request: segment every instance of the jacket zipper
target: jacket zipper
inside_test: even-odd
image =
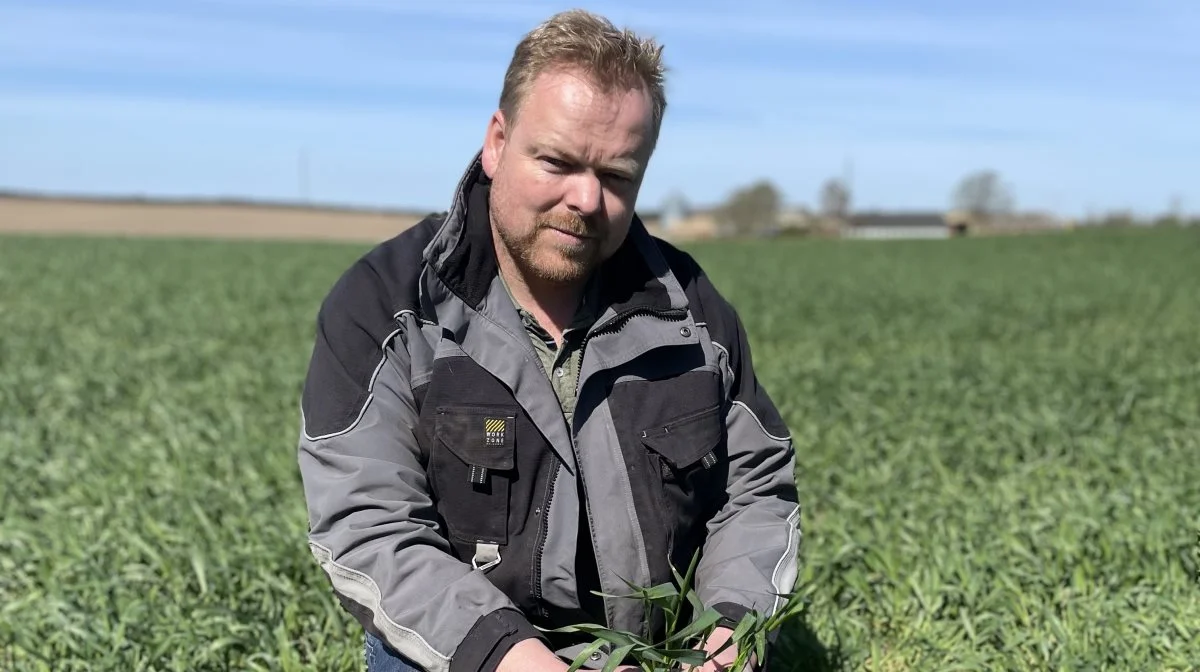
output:
[[[580,345],[581,354],[579,358],[575,375],[575,394],[578,398],[580,387],[579,375],[581,371],[583,356],[587,343],[596,335],[619,330],[632,317],[639,314],[653,315],[666,319],[677,320],[686,317],[686,310],[682,309],[659,310],[643,308],[633,308],[621,312],[603,324],[586,334]],[[556,468],[550,482],[542,509],[542,515],[534,557],[534,591],[535,603],[542,618],[547,618],[548,614],[542,603],[543,594],[541,582],[545,543],[548,536],[550,507],[552,503],[559,472]],[[573,424],[568,430],[577,466],[577,476],[585,494],[587,485],[583,480],[581,461],[575,442],[575,429]],[[589,529],[589,535],[593,535],[593,520],[587,508],[587,503],[582,497],[579,504],[587,514]]]
[[[533,568],[533,582],[534,602],[537,606],[538,612],[543,619],[548,618],[548,613],[542,602],[543,595],[541,582],[545,543],[548,535],[550,507],[553,501],[557,481],[560,470],[556,468],[550,478],[545,497],[541,509],[541,517],[535,550]]]

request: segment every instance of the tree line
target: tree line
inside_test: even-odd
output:
[[[781,192],[771,181],[763,179],[736,190],[714,211],[718,226],[732,232],[749,234],[769,231],[777,228],[784,205]],[[1014,209],[1015,200],[1011,186],[1004,182],[996,170],[980,170],[964,177],[955,188],[951,197],[951,207],[981,220],[1010,212]],[[818,194],[819,214],[826,219],[843,221],[851,217],[853,201],[850,185],[840,178],[831,178],[822,185]]]

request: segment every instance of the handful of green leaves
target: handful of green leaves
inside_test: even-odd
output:
[[[569,668],[570,672],[576,672],[592,654],[607,646],[612,649],[603,672],[611,672],[621,665],[635,664],[642,672],[671,672],[683,669],[684,665],[701,666],[731,646],[736,646],[737,658],[728,670],[740,672],[753,656],[760,661],[765,659],[768,635],[804,611],[804,605],[799,593],[777,594],[787,601],[769,617],[750,611],[738,622],[729,641],[712,653],[707,653],[699,648],[719,625],[721,615],[710,607],[705,607],[692,587],[698,554],[693,557],[685,576],[672,567],[676,584],[665,583],[650,587],[641,587],[625,581],[633,592],[628,595],[612,595],[596,592],[601,596],[641,600],[644,607],[646,623],[650,621],[654,608],[662,609],[665,616],[665,633],[660,641],[651,641],[634,633],[606,628],[602,625],[587,623],[542,630],[557,633],[586,633],[596,638],[578,654]],[[693,616],[691,622],[684,624],[679,621],[687,606],[691,605]]]

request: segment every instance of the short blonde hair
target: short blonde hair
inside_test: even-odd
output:
[[[653,108],[652,136],[656,141],[666,106],[664,83],[666,69],[662,60],[662,47],[653,38],[641,37],[628,28],[619,29],[607,18],[579,9],[572,9],[555,14],[526,34],[516,47],[504,78],[499,107],[510,124],[516,121],[522,103],[533,81],[542,73],[559,68],[580,68],[599,85],[610,90],[645,87],[651,97]]]

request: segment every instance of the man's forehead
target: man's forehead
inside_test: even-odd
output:
[[[645,134],[653,123],[652,104],[648,93],[643,89],[600,84],[576,72],[544,72],[535,80],[527,93],[518,116],[529,116],[537,118],[540,125],[595,126],[621,129],[638,134]]]

